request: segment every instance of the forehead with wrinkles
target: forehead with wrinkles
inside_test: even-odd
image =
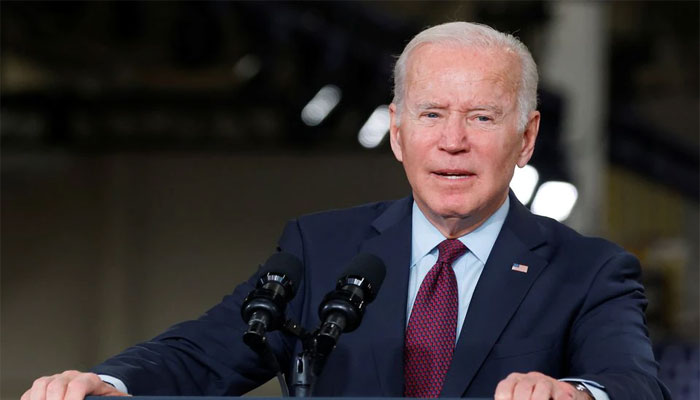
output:
[[[446,45],[425,44],[415,49],[408,60],[406,86],[407,101],[416,107],[418,103],[449,102],[496,101],[515,101],[520,80],[519,58],[511,51],[500,48],[470,47]],[[421,98],[427,96],[433,98]]]

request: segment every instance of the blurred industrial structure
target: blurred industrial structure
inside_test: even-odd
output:
[[[642,261],[649,300],[648,319],[665,380],[677,399],[696,399],[700,390],[699,329],[700,239],[698,210],[700,194],[699,2],[537,2],[533,1],[441,2],[221,2],[1,2],[0,133],[2,156],[1,399],[17,398],[35,377],[71,368],[82,369],[185,318],[195,318],[247,276],[273,250],[284,221],[299,214],[409,194],[407,183],[386,142],[386,107],[391,101],[393,61],[408,40],[425,26],[452,20],[478,21],[517,35],[530,47],[540,67],[542,126],[533,162],[542,181],[571,181],[578,189],[579,199],[567,223],[586,233],[604,236],[633,251]]]

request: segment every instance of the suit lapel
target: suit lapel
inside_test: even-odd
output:
[[[548,262],[531,251],[544,243],[543,237],[536,224],[531,218],[530,212],[511,195],[510,210],[480,277],[474,293],[456,346],[451,365],[441,392],[441,397],[461,397],[468,387],[497,340],[522,301],[534,281],[546,266]],[[528,265],[527,273],[511,270],[514,263]]]
[[[382,391],[385,397],[403,397],[403,349],[406,314],[407,291],[411,248],[411,216],[412,198],[406,198],[396,202],[374,221],[373,227],[379,233],[361,244],[360,251],[376,255],[384,261],[386,268],[386,276],[381,289],[374,303],[369,306],[363,325],[372,326],[373,334],[371,341],[374,359]]]

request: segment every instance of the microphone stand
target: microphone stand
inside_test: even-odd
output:
[[[329,353],[336,346],[319,346],[320,328],[312,332],[306,331],[298,324],[291,320],[286,320],[279,329],[284,333],[298,338],[302,344],[302,351],[295,357],[292,373],[291,385],[292,397],[311,397],[313,392],[315,380],[321,373],[324,367]],[[282,393],[282,397],[290,397],[289,388],[281,371],[279,362],[272,351],[264,335],[252,335],[244,336],[246,344],[259,355],[266,366],[275,371]]]
[[[312,332],[308,332],[289,319],[282,327],[283,331],[300,339],[302,343],[302,351],[296,355],[293,367],[292,376],[292,397],[311,397],[316,379],[321,373],[323,369],[327,355],[317,351],[317,339],[319,330]]]
[[[313,362],[313,357],[310,351],[304,350],[296,356],[292,381],[292,397],[311,397],[313,386],[315,379],[311,365]]]

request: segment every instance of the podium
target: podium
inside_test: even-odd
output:
[[[84,400],[169,400],[222,400],[243,399],[247,397],[224,397],[214,396],[210,397],[202,396],[143,396],[123,397],[101,396],[87,396]],[[405,400],[405,397],[313,397],[314,400],[336,400],[340,399],[351,400]],[[493,397],[473,397],[451,398],[446,397],[444,400],[493,400]],[[261,400],[279,400],[285,397],[249,397],[250,399]],[[291,399],[294,397],[286,397]]]

